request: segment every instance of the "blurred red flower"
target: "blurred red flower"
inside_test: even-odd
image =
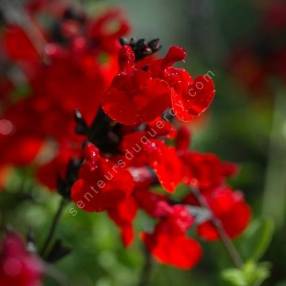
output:
[[[22,240],[17,234],[13,233],[8,233],[4,239],[2,243],[1,253],[0,258],[0,286],[38,286],[42,285],[41,281],[42,281],[43,266],[40,260],[34,255],[28,252]]]

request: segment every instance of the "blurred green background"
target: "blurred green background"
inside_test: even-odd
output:
[[[234,71],[235,67],[231,59],[238,49],[250,49],[255,59],[259,55],[259,69],[266,59],[270,61],[274,53],[268,51],[277,48],[272,40],[264,40],[263,18],[272,1],[220,0],[183,0],[107,1],[100,1],[81,1],[91,14],[96,14],[110,6],[121,7],[125,12],[133,28],[132,36],[149,39],[159,37],[163,46],[162,53],[172,44],[182,45],[188,50],[187,68],[194,74],[201,74],[211,70],[215,75],[217,94],[213,106],[205,117],[191,126],[193,133],[192,147],[198,150],[215,152],[224,159],[239,163],[241,169],[238,177],[231,184],[242,190],[253,209],[254,223],[246,233],[235,242],[246,261],[256,251],[256,247],[261,247],[257,258],[271,263],[271,276],[263,285],[286,286],[285,266],[286,248],[285,208],[286,162],[286,80],[267,70],[266,81],[267,88],[263,87],[259,90],[249,88]],[[73,250],[71,255],[58,262],[57,267],[66,275],[70,286],[107,286],[136,285],[144,260],[141,243],[137,240],[127,251],[121,244],[118,231],[105,214],[91,214],[80,212],[75,216],[70,216],[68,207],[57,233],[57,237],[62,237]],[[27,178],[25,170],[14,174],[9,184],[11,190],[33,188],[32,192],[35,196],[34,207],[30,208],[30,202],[19,204],[19,199],[11,209],[11,201],[16,198],[8,194],[2,196],[1,207],[5,216],[19,229],[26,233],[29,226],[35,230],[35,236],[40,244],[43,241],[59,199],[57,195],[38,190],[34,183]],[[221,271],[232,267],[220,243],[204,245],[205,251],[204,258],[198,266],[191,271],[181,271],[154,263],[150,285],[218,285],[231,285],[221,279]],[[260,221],[272,219],[275,226],[273,238],[266,252],[264,250],[272,232]],[[140,213],[137,221],[138,229],[147,228],[150,222]],[[254,72],[250,65],[241,70],[242,76]],[[280,32],[275,36],[285,38],[286,26],[284,32]],[[54,281],[48,279],[45,285],[56,285]],[[264,51],[263,40],[267,43],[268,53]],[[265,245],[260,244],[264,238]]]

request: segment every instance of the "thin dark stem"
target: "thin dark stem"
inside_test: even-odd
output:
[[[226,232],[220,220],[215,216],[210,207],[206,199],[205,198],[198,189],[192,187],[192,191],[194,195],[198,201],[200,205],[208,210],[211,214],[211,221],[214,226],[216,229],[225,248],[231,259],[236,268],[242,268],[243,264],[242,258],[241,257],[238,251],[230,238]]]
[[[144,263],[140,277],[139,281],[138,286],[147,286],[149,283],[150,278],[152,270],[152,258],[150,253],[145,247],[144,249],[145,259]]]
[[[58,224],[63,213],[64,208],[66,204],[66,200],[63,198],[62,197],[57,210],[57,211],[53,219],[47,236],[42,248],[40,252],[41,256],[44,257],[52,241]]]

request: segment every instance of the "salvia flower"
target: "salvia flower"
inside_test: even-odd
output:
[[[171,46],[165,55],[159,56],[160,44],[159,39],[147,40],[124,39],[131,28],[119,10],[110,10],[94,19],[79,9],[68,7],[64,2],[57,6],[56,1],[42,1],[32,0],[26,7],[27,13],[35,25],[32,30],[15,24],[7,24],[1,35],[0,49],[5,51],[7,61],[16,65],[22,72],[21,84],[28,86],[25,96],[15,100],[9,94],[15,90],[15,83],[6,75],[0,83],[1,97],[1,111],[0,148],[5,151],[0,159],[0,170],[31,166],[39,183],[57,192],[85,212],[106,212],[111,220],[117,225],[124,245],[130,246],[138,235],[133,226],[138,213],[143,212],[152,219],[153,223],[148,230],[142,229],[141,238],[147,249],[158,262],[183,269],[190,269],[198,263],[202,255],[202,247],[191,235],[191,230],[197,230],[198,236],[208,241],[219,239],[219,235],[212,222],[213,216],[219,220],[230,238],[239,236],[249,223],[251,211],[242,194],[229,188],[226,180],[237,172],[237,166],[223,160],[213,153],[205,153],[189,150],[191,142],[190,128],[186,124],[204,113],[209,107],[215,96],[215,87],[210,73],[193,77],[186,69],[176,66],[186,60],[186,51],[177,45]],[[38,258],[28,252],[20,238],[10,233],[4,241],[0,259],[0,286],[41,286],[42,266]],[[49,11],[51,24],[47,27],[37,21],[37,14]],[[194,187],[208,203],[209,209],[205,210],[193,195]],[[180,185],[188,194],[182,198],[174,195]],[[194,209],[209,213],[204,219],[199,218]]]
[[[184,206],[177,205],[171,208],[171,212],[167,216],[162,218],[156,226],[154,231],[152,234],[148,233],[143,233],[142,238],[147,247],[152,254],[159,262],[177,267],[183,269],[188,269],[197,264],[202,254],[202,251],[199,243],[187,235],[187,231],[191,226],[193,222],[193,218]]]
[[[138,124],[146,121],[150,121],[161,115],[167,108],[173,108],[175,114],[180,120],[189,121],[204,112],[210,104],[214,96],[215,92],[213,81],[210,77],[198,77],[193,80],[190,74],[184,69],[172,67],[174,63],[184,60],[186,53],[182,48],[175,46],[170,48],[168,52],[164,58],[158,59],[152,55],[136,61],[135,53],[130,46],[124,45],[121,49],[119,56],[119,63],[122,71],[115,77],[110,87],[104,97],[103,108],[108,115],[113,119],[123,124],[130,125]]]

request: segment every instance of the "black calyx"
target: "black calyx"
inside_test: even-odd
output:
[[[161,49],[160,40],[158,39],[154,39],[148,42],[144,41],[146,40],[142,38],[138,40],[134,40],[132,37],[130,40],[124,39],[126,38],[121,38],[120,41],[121,45],[129,45],[132,49],[134,51],[136,60],[140,60],[147,56],[151,55],[155,53]]]
[[[58,191],[64,198],[69,199],[70,199],[70,191],[72,186],[77,179],[82,162],[82,160],[73,158],[68,163],[65,176],[64,178],[58,178],[58,183],[57,181],[58,187]]]
[[[45,259],[48,263],[54,263],[62,259],[71,253],[72,249],[72,248],[64,244],[62,240],[58,239],[53,243],[53,244],[50,251],[48,255]]]
[[[113,121],[104,113],[102,109],[99,109],[95,118],[89,127],[82,115],[78,110],[75,114],[76,126],[76,133],[82,135],[86,136],[88,142],[95,144],[99,148],[102,153],[109,154],[116,154],[120,153],[119,147],[122,137],[122,125],[118,124]]]

